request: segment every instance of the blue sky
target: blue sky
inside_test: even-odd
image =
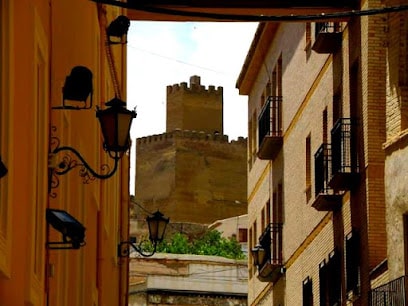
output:
[[[201,84],[208,88],[209,85],[222,86],[224,95],[224,134],[228,135],[230,140],[235,139],[239,136],[247,137],[247,97],[239,95],[235,85],[256,30],[257,23],[197,22],[166,22],[132,21],[128,34],[128,72],[127,97],[128,109],[136,106],[138,115],[132,125],[131,136],[135,144],[135,138],[151,135],[164,133],[166,124],[166,86],[185,82],[189,83],[190,76],[197,75],[201,76]],[[131,164],[131,173],[135,170]],[[134,189],[131,182],[131,194]],[[135,151],[134,146],[132,150],[132,157]]]

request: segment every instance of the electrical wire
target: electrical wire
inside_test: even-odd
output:
[[[188,66],[194,67],[202,70],[206,70],[217,74],[227,75],[227,73],[202,66],[197,65],[183,61],[179,59],[170,57],[164,55],[136,47],[128,43],[127,46],[135,50],[149,54],[149,55],[158,57],[174,62]]]
[[[137,202],[133,201],[132,202],[132,203],[137,205],[139,207],[145,212],[149,215],[153,215],[153,213],[149,211],[141,204]],[[178,226],[176,224],[172,224],[170,221],[168,224],[168,226],[170,226],[175,229],[178,229]],[[144,219],[142,220],[138,220],[141,221],[147,221]],[[182,228],[181,231],[182,233]]]
[[[150,215],[153,215],[153,213],[149,211],[142,205],[137,202],[133,201],[130,201],[134,204],[135,204],[139,207],[145,212]]]
[[[235,14],[224,14],[201,12],[184,11],[182,10],[165,8],[152,5],[140,4],[136,2],[131,3],[112,0],[90,0],[97,3],[111,5],[128,9],[152,13],[170,15],[176,16],[195,17],[218,20],[231,21],[256,22],[265,22],[269,21],[282,22],[294,21],[292,22],[306,21],[336,19],[374,15],[399,12],[408,10],[408,5],[403,5],[386,7],[370,9],[328,13],[323,12],[319,14],[297,15],[292,14],[288,15],[269,16],[261,15]]]

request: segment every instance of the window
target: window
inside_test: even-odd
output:
[[[262,230],[265,229],[266,225],[265,223],[266,223],[265,207],[262,208],[261,217],[261,226]]]
[[[248,235],[249,237],[249,248],[248,252],[249,258],[249,270],[248,272],[249,278],[252,278],[254,271],[252,262],[253,262],[252,254],[251,250],[254,248],[253,235],[253,229],[251,228],[250,227]]]
[[[324,261],[319,264],[319,284],[320,302],[319,306],[327,306],[328,296],[328,279],[327,266],[326,261]]]
[[[327,143],[328,139],[328,115],[327,108],[325,108],[323,112],[323,116],[322,120],[323,120],[322,124],[323,136],[323,143]]]
[[[277,188],[278,189],[273,192],[273,207],[272,217],[273,223],[283,223],[283,214],[284,216],[283,209],[283,186],[282,184],[278,184]]]
[[[269,199],[268,202],[266,204],[266,223],[269,224],[271,223],[271,204]]]
[[[342,117],[343,110],[342,109],[342,102],[341,95],[342,94],[338,93],[333,96],[333,120],[334,124],[338,119]]]
[[[271,105],[270,121],[272,126],[270,127],[273,134],[279,135],[282,131],[282,109],[281,105],[282,99],[282,56],[280,56],[273,70],[270,85],[269,93],[270,97],[274,98],[270,101],[274,101],[275,105]]]
[[[255,220],[252,227],[252,235],[251,239],[252,241],[252,245],[251,249],[255,247],[258,243],[257,227],[257,223]],[[256,271],[257,270],[252,268],[252,275],[254,275]],[[251,266],[253,267],[252,264]]]
[[[260,109],[262,109],[264,105],[266,100],[265,93],[266,92],[263,92],[260,99]]]
[[[250,132],[251,134],[251,144],[252,152],[250,152],[252,157],[252,164],[254,163],[256,159],[257,145],[257,124],[256,126],[257,119],[257,115],[255,110],[254,113],[252,115],[252,128]]]
[[[330,306],[340,305],[341,295],[341,266],[340,255],[338,251],[333,251],[329,256],[328,267],[328,271],[329,277],[328,281],[329,305]]]
[[[306,138],[305,153],[305,165],[306,179],[305,183],[306,187],[305,189],[306,197],[306,203],[310,202],[312,192],[311,191],[311,162],[312,164],[311,157],[311,139],[310,135]]]
[[[306,59],[310,59],[309,58],[311,54],[312,38],[311,23],[309,22],[308,21],[305,25],[305,49],[304,49],[306,52]]]
[[[252,167],[252,157],[253,145],[252,130],[253,122],[251,118],[248,123],[248,133],[250,136],[249,140],[248,141],[248,154],[247,152],[248,158],[248,169],[250,170]]]
[[[247,229],[243,228],[239,228],[238,231],[238,238],[240,243],[244,243],[248,241],[248,233]]]
[[[347,292],[351,291],[356,294],[358,294],[359,278],[359,257],[360,259],[359,252],[359,237],[356,231],[353,231],[347,235],[345,244],[346,250],[346,288]]]
[[[254,247],[256,243],[258,238],[257,235],[258,237],[257,232],[257,223],[258,222],[254,221],[253,226],[253,241]]]
[[[313,294],[312,281],[310,277],[307,277],[303,282],[302,294],[303,298],[303,306],[313,306]]]
[[[341,299],[341,265],[340,256],[337,250],[330,253],[328,262],[324,261],[319,264],[319,278],[320,306],[336,306],[340,305]]]

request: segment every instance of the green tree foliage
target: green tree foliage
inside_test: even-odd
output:
[[[157,246],[157,252],[177,254],[211,255],[224,257],[234,259],[244,259],[245,255],[242,251],[240,245],[235,238],[226,238],[222,237],[220,232],[216,230],[211,230],[206,232],[203,236],[197,239],[190,241],[186,235],[179,233],[174,234],[169,240],[165,240]]]

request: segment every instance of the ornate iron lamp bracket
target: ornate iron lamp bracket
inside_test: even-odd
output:
[[[154,255],[156,253],[157,243],[153,243],[153,250],[147,253],[146,254],[143,250],[142,244],[143,246],[143,241],[136,245],[136,239],[132,236],[130,241],[119,242],[117,249],[117,256],[120,257],[129,257],[130,253],[130,247],[136,251],[138,253],[144,257],[150,257]]]
[[[92,182],[96,179],[107,179],[113,176],[117,169],[119,160],[121,156],[117,153],[114,155],[108,154],[114,161],[113,168],[106,164],[102,164],[100,167],[101,173],[97,173],[85,160],[79,152],[74,148],[67,146],[60,147],[60,141],[58,137],[52,135],[51,140],[51,151],[49,155],[49,192],[50,196],[55,198],[57,194],[50,191],[56,188],[59,186],[59,180],[58,176],[66,174],[75,168],[79,168],[79,176],[81,177],[84,184],[88,184]],[[65,154],[60,161],[56,162],[57,154],[61,152],[65,152]],[[51,129],[53,133],[56,131],[56,127],[54,125]],[[73,155],[77,158],[75,159],[72,155]]]

